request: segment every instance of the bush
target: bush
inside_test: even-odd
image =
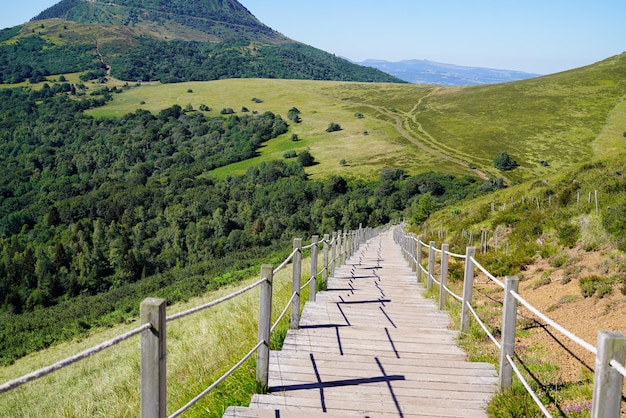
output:
[[[223,115],[233,114],[235,113],[233,109],[231,108],[223,108],[220,113]]]
[[[580,236],[580,227],[577,225],[569,224],[565,224],[560,227],[558,233],[558,237],[560,245],[562,245],[566,247],[571,248],[577,243]]]
[[[306,167],[314,165],[315,161],[314,157],[311,155],[309,151],[306,150],[301,152],[298,156],[298,160],[300,164],[304,167]]]
[[[494,167],[502,171],[506,171],[511,170],[519,166],[519,165],[516,161],[512,159],[506,151],[504,151],[494,158],[493,163]]]
[[[342,130],[341,126],[339,124],[332,122],[331,122],[326,130],[328,133],[334,132]]]
[[[283,156],[286,159],[293,158],[297,157],[297,152],[295,150],[291,150],[284,153]]]

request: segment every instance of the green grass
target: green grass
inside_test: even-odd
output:
[[[23,417],[45,416],[50,417],[140,416],[140,402],[139,381],[140,365],[138,337],[129,340],[43,378],[27,384],[0,396],[0,416]],[[170,415],[205,389],[238,361],[257,343],[258,289],[218,306],[167,324],[167,410]],[[255,356],[188,412],[189,416],[219,417],[231,405],[248,405],[252,394],[260,390],[255,380]],[[138,324],[132,323],[98,331],[83,340],[64,343],[20,359],[11,366],[0,368],[0,382],[4,382],[48,365],[135,328]],[[273,321],[277,318],[291,295],[291,267],[287,266],[275,276],[273,299]],[[167,307],[167,316],[219,298],[259,279],[254,277],[236,287],[221,289],[183,304]],[[272,335],[272,349],[279,348],[288,328],[289,314]],[[302,264],[303,284],[310,271],[310,259],[304,259]],[[304,304],[308,297],[308,291],[303,291],[301,303]]]
[[[173,104],[192,105],[195,110],[203,103],[213,109],[205,114],[218,116],[221,109],[230,107],[239,112],[243,105],[252,111],[271,111],[286,117],[288,110],[295,106],[301,111],[302,123],[292,123],[288,133],[265,144],[258,157],[215,170],[212,175],[219,177],[244,173],[249,166],[274,159],[282,159],[285,151],[309,149],[319,164],[306,170],[313,176],[341,175],[356,178],[370,178],[378,175],[382,167],[400,167],[413,174],[432,170],[457,174],[504,177],[511,183],[548,176],[590,159],[626,150],[626,103],[623,99],[626,94],[626,53],[591,66],[520,82],[472,87],[443,87],[439,86],[254,79],[242,79],[161,85],[145,85],[114,96],[114,101],[106,106],[89,112],[92,116],[120,116],[140,108],[156,112]],[[503,173],[493,167],[493,158],[506,150],[521,166]],[[330,122],[339,123],[343,129],[333,133],[324,132]],[[297,142],[290,141],[294,132],[301,139]],[[261,99],[262,103],[251,102],[253,97]],[[347,164],[343,166],[338,162],[345,159]]]
[[[288,133],[268,142],[261,148],[259,157],[233,164],[213,171],[210,175],[223,178],[228,175],[244,174],[249,166],[276,159],[283,159],[284,152],[290,150],[301,151],[308,148],[319,164],[307,168],[307,172],[314,177],[337,175],[354,178],[370,178],[378,176],[382,168],[391,166],[403,168],[412,174],[438,169],[440,163],[414,150],[410,143],[398,133],[391,122],[379,119],[375,111],[360,104],[347,102],[333,93],[342,86],[348,85],[358,88],[367,88],[374,85],[359,83],[253,79],[237,79],[208,82],[198,82],[164,85],[145,85],[114,96],[114,101],[106,106],[88,111],[92,116],[101,117],[121,116],[142,107],[155,113],[176,103],[184,107],[190,103],[196,111],[202,103],[213,109],[205,115],[218,117],[222,108],[233,108],[239,115],[242,107],[261,113],[267,111],[282,115],[286,121],[289,108],[296,107],[301,111],[302,121],[297,124],[292,122]],[[329,122],[340,123],[342,130],[338,132],[326,133]],[[451,169],[452,173],[470,173],[466,170]],[[290,140],[294,132],[300,139],[296,142]],[[262,103],[253,103],[252,98],[262,99]],[[339,164],[341,159],[346,159],[346,167]],[[356,118],[355,113],[361,113],[366,117]]]

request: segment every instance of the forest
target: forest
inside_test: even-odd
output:
[[[81,88],[65,83],[46,86],[40,91],[25,89],[0,89],[0,363],[6,364],[28,353],[88,331],[93,326],[110,325],[133,317],[141,300],[148,295],[165,297],[171,304],[254,273],[257,265],[285,254],[291,239],[362,226],[376,226],[404,216],[427,217],[439,206],[491,189],[492,183],[478,183],[472,178],[430,173],[410,177],[401,169],[384,169],[378,180],[368,182],[334,176],[324,180],[309,180],[302,164],[285,159],[250,167],[245,175],[216,179],[211,177],[211,169],[253,157],[262,143],[288,132],[288,123],[272,112],[216,115],[174,105],[155,114],[141,109],[119,118],[95,119],[82,111],[106,103],[115,93],[106,87],[78,97]]]

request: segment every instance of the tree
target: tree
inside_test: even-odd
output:
[[[295,107],[292,107],[288,112],[288,119],[291,120],[296,123],[300,123],[301,122],[301,118],[299,116],[301,112]]]
[[[506,151],[502,151],[499,155],[495,157],[493,161],[494,167],[502,171],[506,171],[511,170],[520,165],[516,161],[512,159]]]
[[[311,154],[308,150],[306,150],[301,152],[298,156],[298,160],[300,164],[304,167],[306,167],[314,165],[315,161],[314,157]]]
[[[418,202],[413,209],[413,223],[419,224],[427,220],[429,216],[437,210],[437,204],[434,198],[430,193],[425,193],[427,194],[422,195]]]

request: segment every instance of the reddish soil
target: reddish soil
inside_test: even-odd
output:
[[[555,256],[548,259],[540,259],[520,274],[519,294],[533,306],[568,330],[592,345],[597,346],[597,335],[600,330],[610,330],[619,331],[626,335],[626,295],[622,294],[623,283],[614,283],[610,295],[583,297],[579,279],[593,275],[604,277],[626,277],[626,256],[613,250],[605,250],[589,252],[576,248],[567,252],[567,260],[562,267]],[[540,346],[558,368],[552,381],[559,384],[580,382],[589,380],[595,367],[595,356],[550,326],[521,305],[518,311],[518,335],[521,327],[529,331],[516,338],[516,354],[523,357],[524,350]],[[491,283],[487,283],[487,278],[481,274],[476,279],[478,294],[485,301],[491,299],[502,301],[502,293],[499,287]],[[492,326],[499,328],[500,317],[494,319]],[[622,417],[626,416],[626,410],[622,409]]]

